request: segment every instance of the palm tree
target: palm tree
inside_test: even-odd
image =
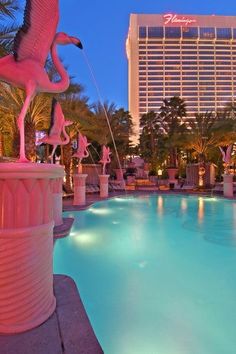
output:
[[[195,119],[188,122],[188,126],[189,128],[188,132],[185,136],[185,148],[189,149],[194,151],[198,161],[202,163],[206,161],[206,157],[209,150],[215,147],[219,138],[219,136],[215,134],[213,129],[216,123],[217,119],[217,115],[215,115],[211,112],[207,112],[196,114]]]
[[[186,129],[183,119],[186,115],[186,105],[183,99],[177,96],[174,96],[169,99],[164,99],[163,104],[160,108],[160,114],[159,114],[161,126],[164,132],[167,136],[166,145],[169,151],[169,166],[177,168],[177,148],[181,143],[181,136]]]
[[[160,121],[157,113],[153,111],[150,111],[149,113],[143,114],[140,120],[140,126],[142,130],[142,132],[140,138],[140,147],[144,154],[148,151],[148,156],[152,156],[157,154],[157,135],[159,131],[160,125]]]
[[[10,23],[12,22],[8,20],[15,20],[15,16],[19,8],[18,2],[15,0],[0,0],[0,22],[1,20],[0,29],[0,56],[3,56],[10,52],[12,48],[13,40],[18,29],[18,26],[14,24],[16,23]]]
[[[18,116],[25,98],[25,94],[22,90],[8,85],[3,82],[0,86],[0,98],[1,102],[0,109],[0,122],[3,132],[8,135],[8,139],[12,141],[12,151],[13,152],[9,153],[15,157],[18,156],[19,144],[18,140],[19,136],[16,120],[17,115]],[[49,126],[50,122],[49,115],[50,114],[51,98],[46,94],[40,94],[35,97],[31,104],[27,113],[26,120],[26,152],[27,156],[30,160],[34,161],[36,157],[35,140],[35,130],[47,130]]]

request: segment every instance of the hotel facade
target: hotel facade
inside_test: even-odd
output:
[[[138,143],[140,129],[139,124],[140,116],[152,110],[158,112],[164,98],[169,98],[176,95],[184,99],[187,107],[187,120],[193,118],[197,112],[215,111],[223,106],[228,102],[233,102],[236,95],[236,16],[177,15],[169,13],[162,15],[145,15],[131,14],[128,35],[126,43],[126,48],[128,60],[129,110],[132,116],[134,125],[134,134],[131,139],[134,144]]]

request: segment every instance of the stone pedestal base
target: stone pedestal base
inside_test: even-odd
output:
[[[224,174],[223,177],[223,193],[225,197],[227,197],[232,198],[233,196],[233,175],[228,174]]]
[[[108,183],[109,175],[99,175],[100,185],[100,197],[104,198],[108,197]]]
[[[86,182],[87,174],[76,174],[78,175],[74,175],[74,196],[73,205],[82,206],[86,204]]]
[[[25,163],[1,163],[0,168],[0,333],[17,333],[29,330],[41,324],[51,316],[55,309],[56,303],[53,293],[53,272],[52,267],[54,218],[53,217],[53,188],[54,180],[62,177],[64,172],[62,167],[54,165]]]
[[[0,317],[0,333],[19,333],[36,327],[48,319],[55,309],[56,305],[56,301],[53,292],[52,261],[53,249],[53,238],[52,236],[54,221],[49,224],[29,228],[0,230],[0,243],[1,247],[4,251],[0,253]]]

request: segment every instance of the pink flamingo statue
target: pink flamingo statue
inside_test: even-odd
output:
[[[233,144],[230,144],[230,145],[222,147],[220,145],[219,148],[220,150],[222,155],[222,159],[224,163],[225,173],[228,174],[228,169],[231,162],[231,155]]]
[[[105,146],[106,145],[103,145],[102,150],[102,157],[100,161],[99,162],[103,164],[103,176],[105,173],[105,169],[107,164],[111,162],[110,155],[111,155],[110,148]]]
[[[53,157],[56,149],[58,145],[65,145],[69,143],[70,139],[65,129],[65,127],[70,125],[74,123],[71,121],[66,121],[63,114],[61,106],[57,101],[54,97],[52,102],[51,119],[51,127],[48,136],[44,137],[38,141],[41,143],[46,143],[54,146],[51,154],[49,158],[52,164],[53,162]],[[63,134],[65,138],[63,141],[61,138],[61,134]]]
[[[26,98],[18,118],[17,122],[20,133],[20,155],[19,162],[28,162],[25,155],[25,145],[24,120],[31,101],[37,93],[41,92],[56,93],[64,92],[69,86],[69,77],[60,60],[57,54],[56,46],[59,44],[62,45],[73,44],[82,49],[82,45],[79,39],[61,32],[56,34],[56,30],[59,18],[59,0],[27,0],[24,15],[24,23],[22,27],[15,36],[13,54],[8,55],[0,59],[0,80],[17,87],[24,89],[26,93]],[[60,77],[59,82],[51,82],[45,70],[45,63],[49,53],[51,51],[51,57]]]
[[[87,147],[91,144],[87,142],[87,137],[82,135],[83,134],[79,133],[78,140],[78,147],[77,152],[71,157],[75,157],[79,159],[78,169],[78,173],[82,173],[82,164],[81,166],[82,159],[83,159],[89,156],[89,151],[88,153]]]

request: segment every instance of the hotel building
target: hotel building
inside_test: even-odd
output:
[[[177,15],[173,14],[155,15],[145,15],[131,14],[129,30],[126,45],[128,61],[129,101],[129,110],[133,118],[135,133],[131,140],[136,144],[138,142],[140,117],[151,110],[158,111],[164,99],[177,95],[185,100],[188,114],[187,119],[193,118],[196,112],[214,111],[224,106],[226,102],[232,102],[236,94],[236,16]]]

